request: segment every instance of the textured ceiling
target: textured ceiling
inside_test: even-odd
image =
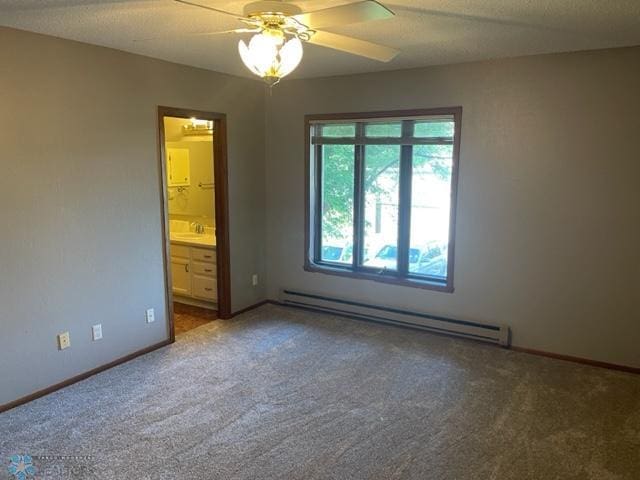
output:
[[[305,45],[305,55],[301,65],[291,77],[311,77],[407,68],[531,54],[640,45],[640,0],[391,0],[382,2],[397,14],[393,19],[346,26],[326,30],[388,45],[400,49],[402,53],[390,63],[384,64],[312,45]],[[237,53],[238,34],[208,36],[187,36],[185,32],[208,32],[237,28],[243,26],[232,17],[164,0],[0,0],[0,25],[8,26],[109,47],[175,62],[243,76],[251,75],[243,66]],[[294,2],[309,11],[351,2],[347,0],[303,0]],[[201,3],[240,13],[246,1],[200,0]]]

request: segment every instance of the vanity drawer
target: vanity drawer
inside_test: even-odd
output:
[[[216,277],[217,272],[216,271],[216,263],[203,263],[194,261],[192,264],[192,271],[195,275],[199,275],[211,277]]]
[[[196,275],[192,275],[192,296],[208,300],[212,300],[217,301],[217,281],[215,278]]]
[[[177,257],[189,259],[190,257],[190,247],[188,246],[173,244],[174,243],[170,244],[170,248],[171,256],[173,257]]]
[[[215,250],[207,249],[192,247],[191,250],[191,258],[196,261],[208,263],[216,263],[216,254]]]

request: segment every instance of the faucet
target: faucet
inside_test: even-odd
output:
[[[204,224],[203,226],[202,224],[196,222],[192,222],[191,225],[191,226],[197,234],[204,234],[205,230]]]

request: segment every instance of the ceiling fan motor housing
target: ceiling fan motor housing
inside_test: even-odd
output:
[[[249,18],[254,17],[273,15],[293,16],[301,14],[302,12],[301,8],[296,5],[287,2],[275,0],[265,0],[247,4],[244,8],[244,15]]]

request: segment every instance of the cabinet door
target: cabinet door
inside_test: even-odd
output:
[[[210,277],[206,277],[198,275],[193,275],[193,297],[200,298],[206,300],[213,301],[217,301],[217,279]]]
[[[216,265],[211,263],[203,263],[194,261],[191,265],[191,269],[193,274],[202,276],[211,277],[215,278],[217,274],[216,269]]]
[[[210,249],[191,247],[191,259],[200,262],[216,264],[216,249]]]
[[[167,167],[168,187],[186,186],[190,186],[190,172],[189,149],[179,148],[167,148]]]
[[[190,264],[189,260],[172,257],[171,260],[172,284],[172,290],[174,294],[189,296],[191,295],[191,281]]]

